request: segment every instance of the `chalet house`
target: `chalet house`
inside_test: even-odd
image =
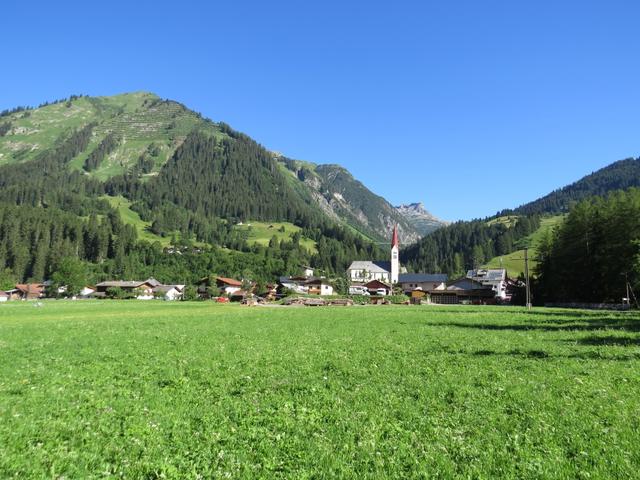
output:
[[[278,292],[283,294],[283,291],[288,290],[301,294],[324,295],[333,295],[333,288],[329,282],[324,277],[312,277],[308,278],[304,276],[295,276],[293,277],[280,277],[278,287]]]
[[[11,299],[25,300],[29,300],[38,299],[44,297],[45,292],[45,288],[44,284],[39,284],[31,283],[29,284],[17,284],[14,289],[9,292]]]
[[[216,288],[218,288],[222,294],[230,295],[242,289],[242,281],[237,280],[225,277],[215,277],[213,280],[215,283]],[[210,297],[208,288],[212,286],[212,277],[205,277],[200,279],[197,291],[199,295],[205,298]]]
[[[430,292],[430,299],[431,303],[440,304],[472,304],[476,305],[495,304],[495,294],[491,287],[469,278],[464,277],[448,283],[444,286],[435,289]]]
[[[231,278],[223,277],[216,277],[216,286],[222,291],[227,294],[232,294],[242,289],[242,281],[236,280]]]
[[[126,292],[137,292],[136,299],[143,300],[154,299],[153,289],[161,284],[155,279],[152,278],[145,281],[107,281],[96,284],[96,291],[93,296],[98,297],[107,297],[107,291],[112,288],[119,288]]]
[[[178,300],[182,299],[184,292],[184,285],[159,285],[153,288],[153,293],[156,298],[161,298],[165,300],[171,301]]]
[[[333,295],[333,287],[323,278],[316,277],[309,279],[306,283],[308,289],[308,293],[314,295],[322,295],[320,296],[329,295]]]
[[[296,293],[303,294],[307,294],[309,289],[307,285],[308,278],[304,276],[292,276],[294,277],[280,276],[278,284],[278,292],[282,294],[284,290],[290,290]]]
[[[479,282],[483,285],[489,287],[494,291],[494,295],[502,300],[505,300],[507,296],[507,282],[506,269],[477,269],[468,271],[466,277],[475,281]]]
[[[415,273],[399,274],[399,282],[401,285],[402,289],[405,294],[409,294],[415,290],[421,290],[427,292],[434,290],[440,287],[443,289],[449,277],[445,274],[435,274]]]
[[[8,301],[9,297],[9,296],[6,292],[2,291],[0,291],[0,303]]]

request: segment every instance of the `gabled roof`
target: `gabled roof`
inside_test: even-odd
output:
[[[105,287],[110,288],[108,287],[121,288],[136,288],[149,283],[145,281],[105,281],[100,283],[96,284],[96,287]]]
[[[380,281],[381,280],[374,279],[364,284],[365,287],[369,289],[378,288],[384,288],[391,289],[391,286],[385,283]]]
[[[464,277],[457,279],[452,281],[447,284],[446,290],[468,290],[487,289],[491,288],[482,284],[482,283],[472,279]]]
[[[468,270],[466,277],[481,281],[498,281],[506,279],[506,269],[477,269],[475,270]]]
[[[238,286],[238,287],[242,286],[242,282],[231,278],[223,277],[216,277],[216,281],[223,283],[230,286]]]
[[[347,270],[365,270],[370,273],[389,273],[391,268],[390,267],[390,262],[386,261],[353,261]]]
[[[173,289],[178,290],[176,291],[181,292],[184,286],[182,285],[159,285],[155,287],[154,287],[153,291],[159,293],[166,293]]]
[[[151,277],[144,282],[146,283],[153,287],[158,287],[156,286],[163,285],[159,281],[152,277]]]
[[[447,282],[449,276],[445,274],[438,274],[416,273],[409,273],[405,274],[399,274],[399,283],[411,283],[434,282]]]
[[[44,285],[42,284],[37,284],[32,283],[28,284],[17,284],[15,288],[23,293],[30,294],[42,294],[44,290]]]

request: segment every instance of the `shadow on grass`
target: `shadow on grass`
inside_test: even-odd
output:
[[[550,354],[542,350],[516,350],[518,349],[505,352],[498,352],[490,350],[480,350],[469,354],[476,356],[493,356],[537,360],[570,359],[594,360],[615,361],[629,361],[640,360],[640,353],[618,354],[611,355],[601,351],[590,351],[567,354]],[[622,345],[620,344],[612,343],[611,345]]]
[[[593,346],[640,346],[640,337],[632,337],[610,336],[591,336],[575,340],[578,345]]]
[[[533,330],[553,332],[556,331],[586,331],[609,330],[617,330],[631,332],[640,332],[640,321],[637,317],[625,316],[608,316],[594,315],[592,316],[586,316],[579,319],[565,319],[557,318],[552,320],[530,321],[524,321],[520,323],[491,323],[469,322],[438,322],[435,326],[448,326],[469,329],[493,331],[526,331]]]

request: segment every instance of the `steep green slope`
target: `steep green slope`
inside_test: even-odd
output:
[[[53,271],[59,256],[50,253],[55,250],[73,254],[91,265],[97,276],[146,272],[154,265],[163,270],[179,260],[187,271],[213,270],[223,272],[247,271],[261,279],[272,280],[274,275],[296,273],[301,263],[314,265],[328,272],[342,272],[353,258],[380,258],[381,252],[369,239],[354,232],[344,219],[321,211],[305,183],[285,172],[270,152],[248,137],[222,123],[213,123],[175,102],[162,100],[152,94],[140,93],[106,97],[74,97],[35,109],[9,112],[0,116],[0,206],[20,218],[20,223],[11,222],[11,215],[3,217],[0,227],[0,275],[4,273],[18,281],[27,279],[41,281]],[[265,242],[233,227],[238,221],[279,222],[296,230],[274,242]],[[190,246],[210,246],[215,250],[200,258],[163,258],[160,246],[168,246],[174,237],[188,252]],[[34,208],[48,210],[50,219],[63,214],[70,227],[55,232],[55,246],[42,231],[55,229],[55,222],[32,223]],[[209,263],[231,249],[242,253],[244,257],[235,255],[225,269]],[[128,226],[126,249],[120,247],[121,222]]]
[[[516,208],[513,212],[519,214],[561,213],[568,211],[571,204],[593,196],[602,196],[614,190],[622,190],[640,186],[640,158],[631,158],[615,162],[573,183],[555,191],[539,199]]]
[[[551,233],[553,229],[560,225],[564,217],[563,215],[554,215],[556,216],[545,217],[541,219],[539,228],[529,235],[517,241],[514,246],[518,249],[507,254],[493,257],[482,266],[486,268],[503,268],[507,269],[508,275],[514,277],[525,271],[524,250],[525,247],[530,248],[528,253],[530,273],[533,275],[537,265],[538,250],[538,246],[545,236]]]

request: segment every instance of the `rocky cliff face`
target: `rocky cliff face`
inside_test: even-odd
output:
[[[443,226],[445,226],[450,223],[439,219],[426,210],[422,202],[418,202],[394,207],[396,211],[406,219],[421,236],[423,236]]]
[[[317,165],[312,163],[293,160],[278,156],[277,160],[298,180],[302,182],[309,195],[326,214],[347,224],[364,235],[378,242],[390,242],[393,225],[398,225],[400,240],[404,246],[415,242],[422,236],[409,220],[399,213],[388,201],[372,192],[358,180],[353,177],[349,171],[338,165]]]

